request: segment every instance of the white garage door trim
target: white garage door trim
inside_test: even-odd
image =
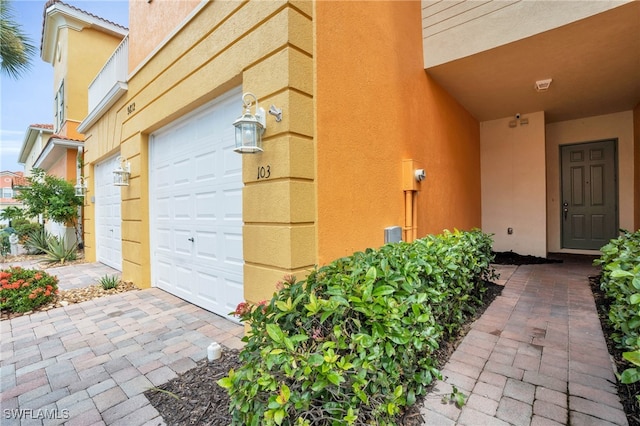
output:
[[[117,156],[115,156],[96,164],[94,172],[96,181],[95,184],[95,204],[94,208],[95,214],[96,254],[97,260],[122,272],[121,205],[121,194],[120,187],[113,186],[113,171],[117,166]]]
[[[238,320],[228,315],[244,299],[243,282],[242,213],[242,157],[234,152],[234,130],[232,123],[240,115],[241,90],[237,88],[152,134],[149,145],[149,186],[151,265],[152,286],[156,286],[201,307],[233,320]]]

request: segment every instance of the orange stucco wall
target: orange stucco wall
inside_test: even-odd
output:
[[[200,2],[200,0],[155,0],[150,2],[146,1],[129,1],[129,35],[130,39],[129,50],[129,72],[135,69],[152,51],[158,47],[161,43],[178,24],[187,17]]]
[[[49,169],[47,173],[51,175],[64,178],[68,181],[75,183],[77,173],[76,164],[77,155],[77,151],[72,149],[67,149],[65,154],[61,155]]]
[[[417,197],[418,211],[417,217],[418,237],[452,228],[467,229],[481,226],[479,123],[427,75],[423,67],[420,1],[397,2],[320,1],[316,3],[316,62],[318,243],[318,259],[321,264],[354,251],[383,245],[385,227],[404,224],[404,196],[402,184],[402,159],[413,159],[425,168],[427,178],[421,184]]]

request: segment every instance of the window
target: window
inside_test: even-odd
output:
[[[2,198],[13,198],[13,192],[12,188],[2,188]]]
[[[55,103],[54,107],[55,113],[55,123],[56,127],[55,132],[59,131],[63,125],[65,117],[64,116],[64,106],[65,108],[64,99],[64,81],[62,81],[58,90],[55,97]]]

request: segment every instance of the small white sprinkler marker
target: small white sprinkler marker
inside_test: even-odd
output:
[[[220,345],[216,342],[212,342],[208,347],[207,350],[208,361],[211,362],[220,358],[222,353],[222,349]]]

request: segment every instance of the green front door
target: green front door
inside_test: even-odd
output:
[[[561,206],[562,248],[575,249],[593,249],[597,250],[618,234],[616,144],[615,140],[602,141],[561,146],[561,175],[562,195]]]

